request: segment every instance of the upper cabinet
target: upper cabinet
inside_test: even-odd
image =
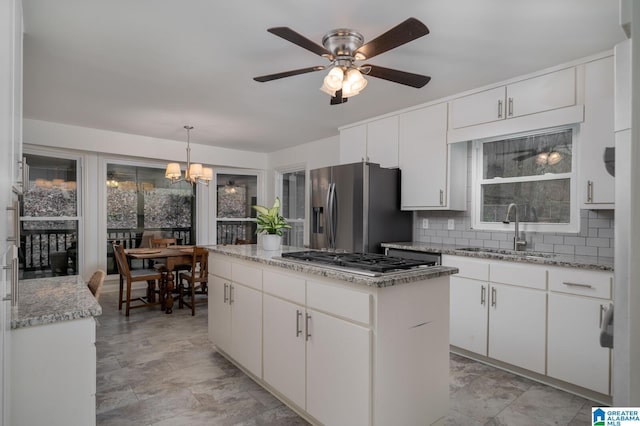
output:
[[[616,132],[631,128],[631,40],[629,39],[616,45],[614,50],[615,64],[615,77],[614,81],[615,91],[615,118],[614,129]]]
[[[447,104],[443,103],[401,114],[399,118],[399,166],[401,170],[401,209],[406,210],[464,210],[466,206],[466,144],[447,145]]]
[[[368,123],[341,129],[340,134],[340,164],[347,164],[357,162],[365,161],[379,164],[383,167],[388,168],[398,167],[398,116],[393,116],[373,121]]]
[[[578,102],[576,67],[570,67],[491,89],[475,93],[455,99],[449,103],[449,124],[448,143],[490,137],[579,122],[583,120],[583,111]]]
[[[581,203],[581,208],[588,209],[614,209],[614,174],[615,141],[614,128],[614,60],[612,56],[584,64],[584,89],[585,119],[580,128],[578,143],[579,168],[578,193]]]

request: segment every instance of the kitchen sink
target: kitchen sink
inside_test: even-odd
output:
[[[550,253],[544,253],[524,250],[518,251],[507,249],[499,249],[479,247],[463,247],[455,250],[468,252],[483,253],[498,254],[512,256],[517,256],[533,258],[551,258],[555,256],[554,254]]]

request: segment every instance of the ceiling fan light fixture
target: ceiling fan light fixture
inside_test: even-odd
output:
[[[540,165],[544,165],[547,164],[548,160],[548,156],[547,152],[540,152],[536,157],[536,164]]]
[[[548,160],[548,164],[550,165],[554,165],[556,164],[562,160],[562,156],[559,152],[555,151],[553,151],[549,153]]]

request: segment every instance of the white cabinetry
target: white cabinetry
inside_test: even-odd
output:
[[[401,185],[401,209],[406,210],[466,210],[466,144],[457,144],[447,145],[447,104],[443,103],[401,114],[399,118],[399,165],[402,174]]]
[[[611,210],[614,206],[614,177],[607,170],[605,166],[605,155],[613,164],[614,158],[614,68],[613,57],[608,57],[584,64],[585,86],[585,120],[580,129],[578,152],[579,152],[579,179],[578,190],[581,200],[582,208],[589,209],[607,208]]]
[[[388,168],[398,167],[398,115],[376,120],[368,123],[341,129],[340,134],[340,164],[347,164],[357,162],[365,161],[379,164],[383,167]]]
[[[209,337],[215,345],[235,358],[249,371],[258,377],[262,377],[262,283],[261,270],[238,263],[221,260],[214,257],[210,261],[210,274],[211,300],[209,304]]]
[[[463,349],[544,374],[545,362],[546,300],[546,271],[538,266],[496,261],[489,262],[459,257],[443,256],[443,265],[457,267],[460,271],[458,275],[451,278],[451,316],[450,343]]]
[[[459,256],[442,255],[442,265],[457,267],[460,273],[451,277],[450,343],[455,347],[513,365],[606,395],[610,394],[610,368],[611,350],[599,346],[600,323],[612,299],[613,274],[607,272],[479,259]]]
[[[307,411],[322,423],[328,425],[370,425],[370,391],[371,387],[370,376],[371,361],[370,356],[370,329],[309,309],[306,315],[307,331]]]
[[[95,399],[96,379],[95,320],[91,317],[77,320],[57,322],[52,324],[20,328],[12,331],[11,404],[11,425],[16,426],[47,425],[57,426],[80,425],[96,425]]]
[[[579,271],[572,273],[562,268],[554,268],[549,270],[550,287],[549,304],[548,359],[548,375],[605,394],[610,394],[610,366],[611,350],[599,345],[600,326],[605,310],[609,308],[612,290],[613,275],[607,272],[593,271]]]
[[[576,101],[576,81],[575,68],[572,67],[507,85],[487,90],[456,99],[451,102],[451,114],[450,129],[456,129],[511,118],[522,116],[575,105]]]

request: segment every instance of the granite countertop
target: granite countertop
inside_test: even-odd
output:
[[[282,246],[281,250],[275,251],[266,251],[256,245],[215,245],[213,246],[206,246],[211,252],[232,257],[287,269],[291,271],[313,275],[355,284],[377,287],[384,287],[424,280],[450,275],[458,272],[457,268],[441,266],[436,266],[391,273],[378,277],[371,277],[345,271],[340,271],[326,267],[289,261],[280,257],[283,252],[292,252],[308,250],[300,247]]]
[[[391,242],[389,243],[382,243],[382,247],[389,248],[436,253],[479,258],[548,265],[553,266],[567,267],[596,270],[609,271],[613,271],[614,267],[614,259],[609,257],[596,257],[536,252],[524,250],[517,252],[513,250],[485,248],[471,248],[478,251],[469,251],[461,250],[469,246],[449,245],[428,243],[412,242]]]
[[[12,308],[11,328],[14,329],[33,326],[50,324],[58,322],[102,315],[101,307],[91,293],[81,276],[60,276],[58,277],[23,280],[19,282],[19,299],[17,307]]]

